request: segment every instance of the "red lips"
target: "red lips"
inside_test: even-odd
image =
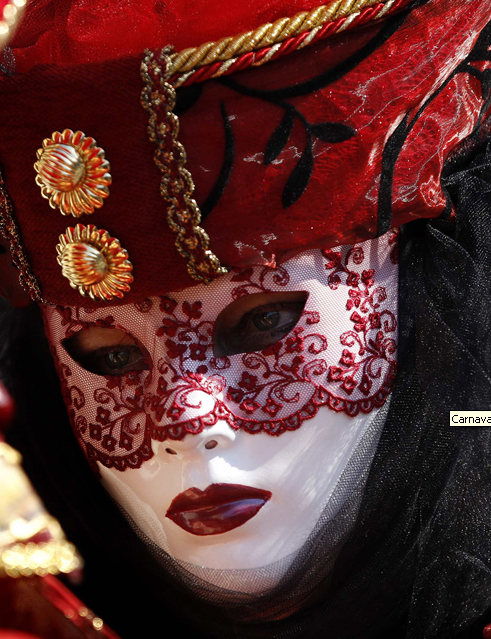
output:
[[[220,534],[241,526],[255,515],[272,496],[271,492],[255,488],[234,484],[212,484],[203,491],[193,487],[178,495],[172,502],[167,512],[166,516],[187,532],[200,536]]]

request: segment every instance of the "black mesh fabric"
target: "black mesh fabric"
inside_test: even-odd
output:
[[[329,543],[346,510],[342,508],[302,549],[302,566],[271,593],[229,606],[217,596],[211,604],[187,589],[182,579],[162,567],[97,482],[71,434],[37,309],[3,314],[4,331],[11,336],[4,357],[4,373],[19,402],[19,415],[8,437],[24,454],[25,466],[48,508],[59,518],[69,537],[78,545],[87,562],[85,583],[77,593],[126,639],[151,636],[157,628],[174,633],[177,622],[180,637],[275,638],[381,639],[388,637],[411,639],[479,639],[484,625],[491,622],[491,429],[487,427],[449,427],[449,410],[489,410],[491,404],[491,144],[477,154],[470,149],[448,163],[444,185],[457,211],[456,219],[412,222],[401,231],[400,304],[400,368],[383,431],[351,532],[344,536],[333,565]],[[299,577],[316,587],[297,589]]]

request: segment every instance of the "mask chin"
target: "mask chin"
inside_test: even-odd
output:
[[[382,408],[352,420],[342,414],[334,414],[326,408],[322,409],[305,430],[296,431],[274,441],[263,433],[253,438],[241,432],[233,443],[241,447],[241,455],[237,458],[231,445],[214,459],[202,460],[202,467],[215,468],[215,480],[227,479],[234,484],[239,481],[268,488],[272,495],[265,508],[244,525],[228,533],[206,537],[190,535],[164,516],[166,501],[174,495],[171,486],[187,480],[186,462],[175,465],[173,469],[165,468],[165,443],[155,446],[155,457],[147,465],[148,473],[145,479],[140,471],[127,471],[123,474],[101,467],[102,484],[119,504],[125,515],[135,526],[140,537],[167,570],[171,569],[202,597],[213,597],[217,589],[230,591],[228,596],[239,600],[245,595],[264,594],[303,568],[305,558],[317,543],[321,543],[325,552],[331,552],[334,561],[339,545],[354,524],[366,479],[388,411],[389,401]],[[218,427],[210,436],[220,437]],[[234,468],[234,458],[239,460]],[[195,467],[195,479],[199,470]]]

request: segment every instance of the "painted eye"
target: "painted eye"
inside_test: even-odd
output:
[[[149,370],[149,356],[134,341],[131,337],[122,331],[114,329],[90,328],[76,334],[63,342],[63,346],[75,361],[89,372],[99,375],[122,375],[132,371]]]
[[[94,358],[101,370],[100,374],[109,374],[102,371],[105,370],[116,374],[130,370],[141,370],[140,366],[142,361],[143,355],[139,348],[136,346],[128,346],[115,350],[111,350],[105,353],[99,353],[91,354],[92,360]]]
[[[122,375],[128,372],[133,371],[147,370],[149,368],[142,352],[138,346],[134,345],[129,345],[119,348],[103,347],[82,355],[76,358],[79,364],[88,371],[100,375]]]
[[[280,311],[274,310],[254,314],[252,319],[255,326],[258,330],[263,331],[270,330],[276,328],[280,320]]]
[[[279,341],[284,337],[295,327],[304,309],[308,294],[304,292],[288,292],[286,293],[258,294],[249,295],[233,302],[222,311],[218,317],[215,325],[214,344],[214,353],[216,357],[230,356],[236,354],[257,352]]]

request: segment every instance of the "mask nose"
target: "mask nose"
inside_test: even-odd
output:
[[[188,434],[181,440],[167,440],[159,444],[159,456],[169,459],[174,456],[186,460],[211,457],[224,451],[229,449],[233,444],[236,438],[236,433],[226,422],[219,422],[213,426],[204,429],[201,433],[195,434]]]

